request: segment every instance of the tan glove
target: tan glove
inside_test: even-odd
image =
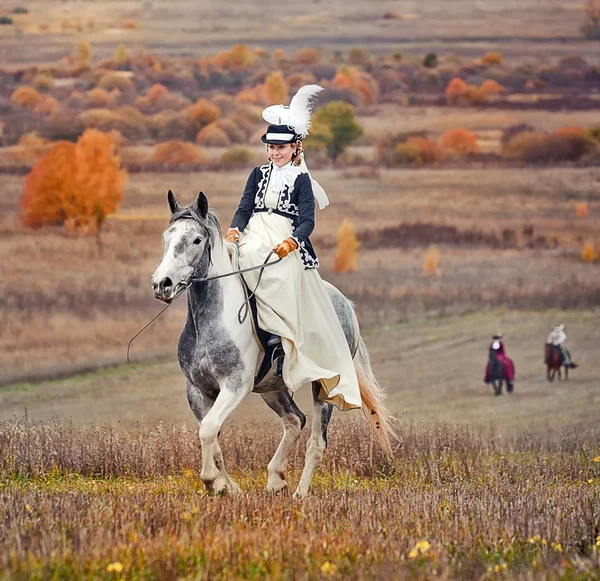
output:
[[[240,238],[240,234],[238,230],[234,228],[230,228],[227,232],[226,236],[226,240],[231,243],[237,242]]]
[[[274,251],[279,258],[283,258],[287,256],[291,252],[297,249],[298,247],[297,243],[291,238],[287,238],[281,243],[275,247]]]

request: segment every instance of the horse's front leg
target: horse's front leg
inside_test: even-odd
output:
[[[313,476],[322,459],[324,451],[327,445],[327,429],[333,410],[333,406],[318,399],[320,391],[320,384],[314,381],[312,386],[313,396],[313,412],[311,430],[311,434],[307,443],[305,463],[301,478],[297,488],[293,496],[297,499],[304,498],[308,493]]]
[[[262,394],[263,399],[267,404],[281,419],[284,431],[282,439],[273,458],[269,463],[267,468],[268,472],[267,491],[276,493],[286,489],[288,485],[285,478],[285,471],[287,464],[287,459],[292,446],[297,440],[306,421],[306,417],[298,407],[287,390],[287,391]]]
[[[219,432],[224,422],[231,413],[239,404],[252,387],[237,383],[228,382],[225,386],[221,389],[213,405],[201,422],[199,431],[202,448],[202,461],[201,478],[209,492],[219,493],[227,491],[232,492],[240,491],[238,486],[230,479],[225,470],[222,454],[218,440]]]

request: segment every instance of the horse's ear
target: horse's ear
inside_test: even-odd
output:
[[[182,205],[180,204],[172,190],[168,190],[167,197],[170,210],[173,215],[182,209]]]
[[[200,190],[196,199],[195,204],[200,215],[203,219],[207,217],[209,207],[207,198],[205,194]]]

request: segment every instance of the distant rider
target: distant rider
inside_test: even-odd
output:
[[[489,353],[495,352],[497,358],[503,366],[504,374],[505,378],[510,384],[514,384],[515,378],[515,367],[513,361],[506,354],[504,345],[502,341],[503,333],[498,333],[493,335],[492,342],[489,347]],[[491,382],[490,373],[490,366],[488,361],[484,382],[489,383]]]
[[[578,366],[571,360],[571,356],[565,344],[567,337],[566,333],[564,331],[564,325],[561,324],[554,327],[553,331],[549,334],[546,342],[547,345],[558,349],[561,356],[561,364],[568,367],[573,368]],[[548,363],[548,356],[547,354],[545,363]]]

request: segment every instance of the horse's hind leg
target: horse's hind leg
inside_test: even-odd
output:
[[[320,388],[320,384],[314,381],[312,385],[313,399],[313,412],[311,428],[311,434],[307,443],[307,447],[305,463],[301,478],[297,488],[294,494],[294,498],[304,498],[307,494],[315,471],[321,462],[324,451],[327,445],[327,428],[330,421],[333,410],[333,406],[318,399]]]
[[[285,479],[285,471],[287,464],[287,459],[292,446],[297,440],[306,422],[306,418],[302,411],[297,406],[289,393],[286,391],[261,394],[264,400],[267,404],[281,419],[284,431],[282,439],[272,459],[269,463],[267,468],[268,472],[267,491],[272,492],[279,492],[287,488],[287,483]]]

